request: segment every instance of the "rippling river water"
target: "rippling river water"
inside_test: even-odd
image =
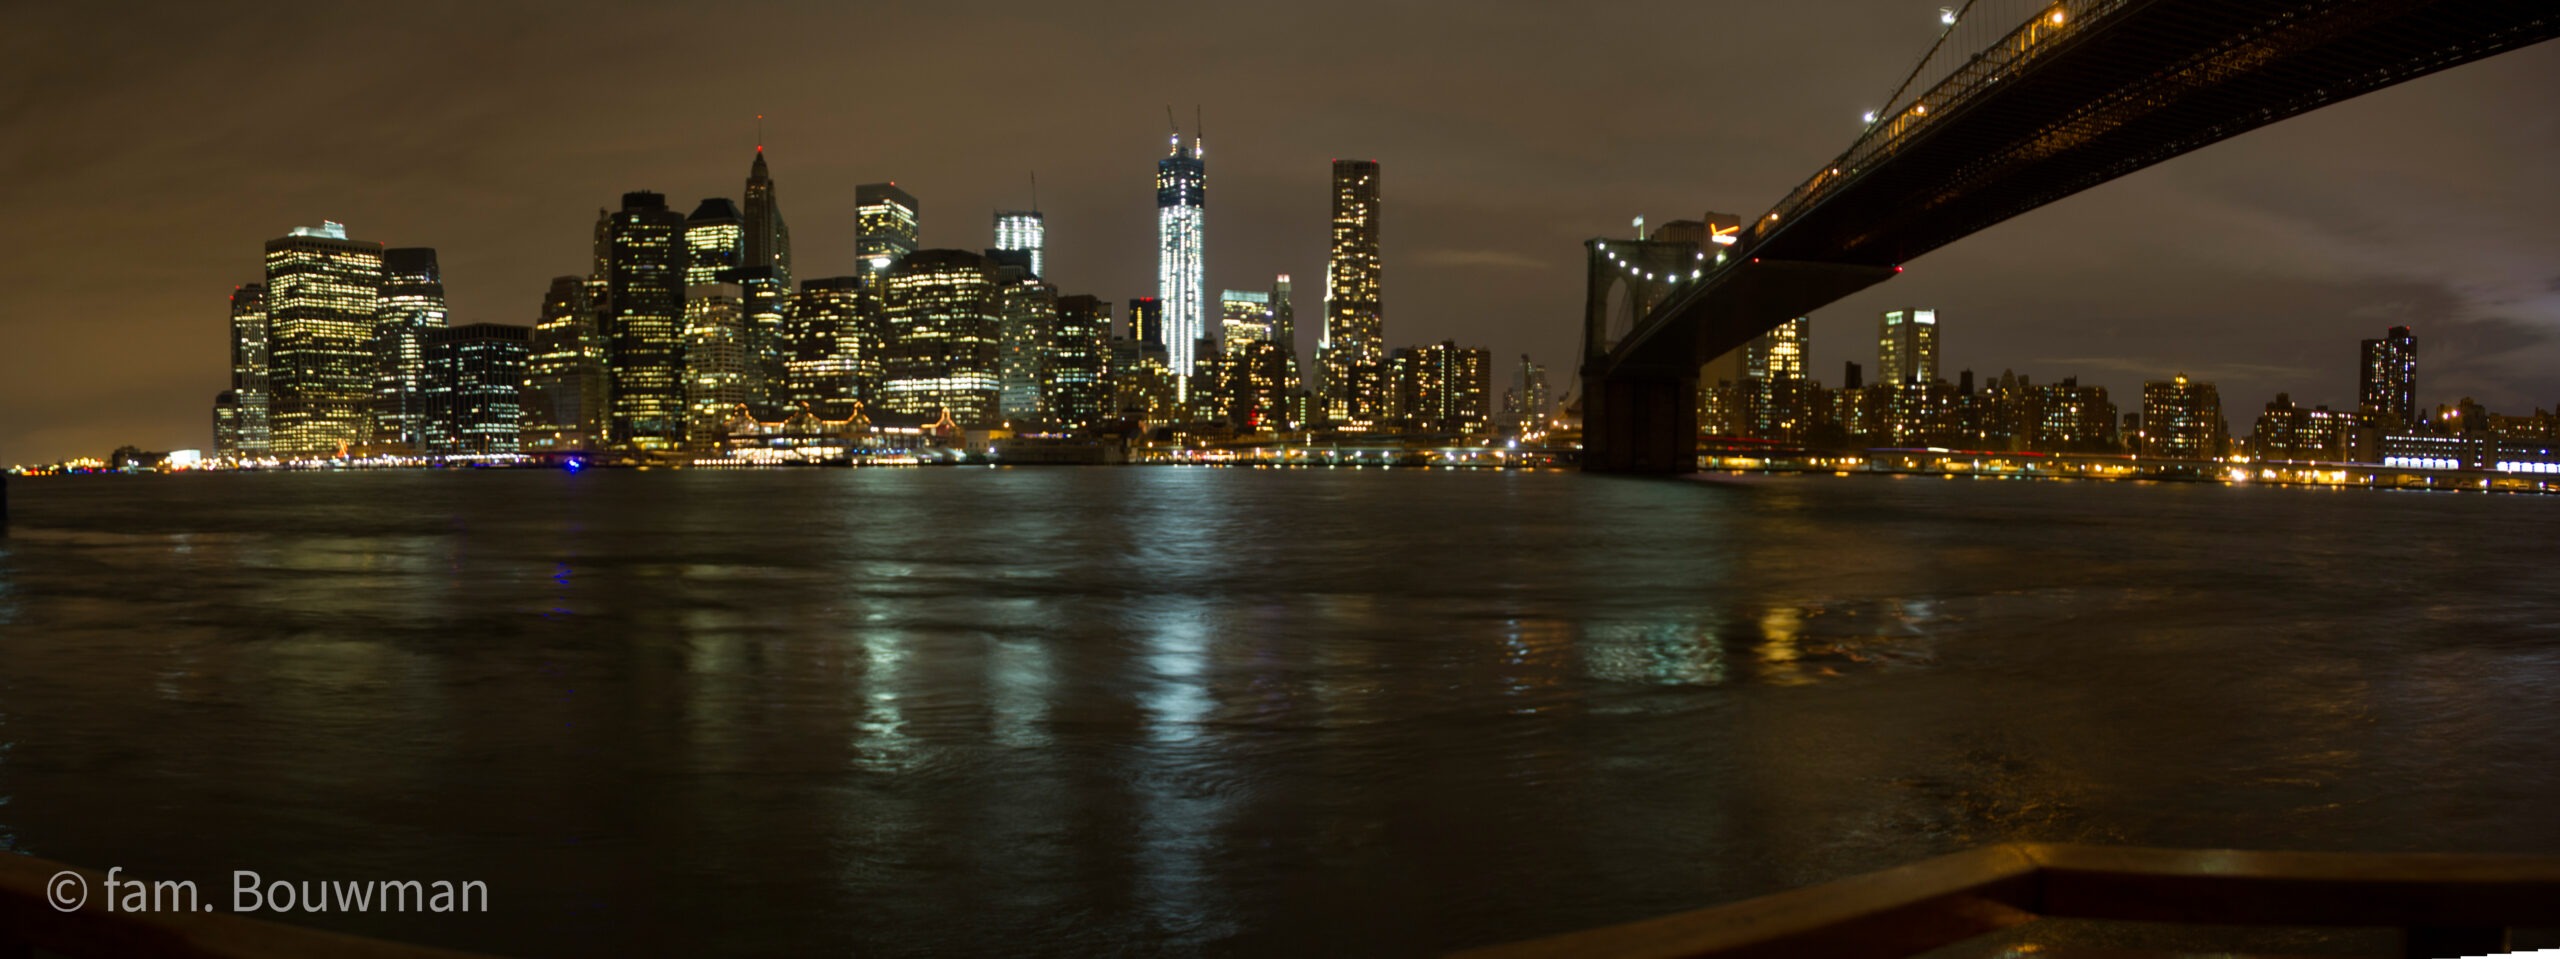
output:
[[[2559,853],[2560,498],[1837,477],[1631,482],[1559,473],[1133,469],[211,475],[13,481],[14,522],[0,544],[0,849],[228,890],[233,868],[275,879],[482,879],[492,890],[487,916],[295,915],[298,923],[508,954],[1409,953],[1512,939],[1677,911],[2007,839],[2279,848]]]

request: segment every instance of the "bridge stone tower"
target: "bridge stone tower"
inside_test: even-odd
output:
[[[1683,474],[1695,470],[1698,368],[1694,365],[1635,368],[1607,363],[1620,338],[1704,268],[1711,228],[1703,221],[1673,221],[1648,237],[1632,240],[1600,238],[1587,241],[1588,281],[1581,369],[1585,471]],[[1732,217],[1709,214],[1710,220],[1727,221]]]

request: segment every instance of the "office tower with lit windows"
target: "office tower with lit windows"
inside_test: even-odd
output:
[[[1290,389],[1297,389],[1300,385],[1298,366],[1298,341],[1294,318],[1294,310],[1291,280],[1289,274],[1277,274],[1270,292],[1270,308],[1271,328],[1269,339],[1281,347],[1290,360]]]
[[[870,386],[877,381],[879,358],[859,276],[808,279],[793,297],[788,313],[787,403],[791,410],[804,409],[825,420],[844,420],[871,397]]]
[[[265,244],[272,452],[285,457],[331,456],[366,445],[372,438],[373,391],[376,374],[375,329],[383,275],[383,248],[379,243],[349,239],[343,226],[331,221],[318,228],[300,227]]]
[[[384,250],[384,279],[377,307],[374,335],[375,369],[372,446],[385,451],[416,452],[425,450],[426,334],[448,326],[448,311],[435,250],[428,248],[396,248]]]
[[[553,279],[543,301],[539,322],[532,331],[526,368],[524,408],[519,447],[525,453],[591,453],[608,447],[609,381],[604,337],[592,297],[593,285],[584,277],[564,276]]]
[[[522,388],[526,381],[532,329],[521,326],[482,323],[431,329],[422,336],[425,357],[423,451],[436,456],[468,458],[517,454],[520,446]]]
[[[1045,221],[1042,213],[1034,211],[1000,211],[995,214],[994,227],[995,241],[994,248],[999,250],[1028,252],[1029,256],[1029,268],[1032,276],[1045,279]]]
[[[1802,439],[1809,424],[1805,386],[1809,346],[1809,318],[1801,317],[1787,321],[1746,343],[1743,349],[1744,400],[1749,435],[1755,438],[1794,442]]]
[[[685,293],[683,346],[685,425],[686,446],[697,454],[717,452],[724,448],[728,421],[746,411],[750,400],[754,365],[743,289],[734,283],[692,284]]]
[[[1939,357],[1937,318],[1934,310],[1907,309],[1883,312],[1880,320],[1878,385],[1895,388],[1936,380],[1939,375]]]
[[[1180,382],[1194,373],[1198,340],[1213,335],[1208,328],[1204,265],[1205,167],[1201,142],[1197,130],[1187,147],[1178,131],[1173,136],[1169,154],[1159,161],[1156,183],[1159,214],[1159,261],[1158,296],[1164,312],[1162,342],[1167,351],[1167,363]]]
[[[725,197],[705,198],[685,220],[684,239],[686,251],[685,281],[688,286],[724,282],[722,275],[745,264],[743,218],[735,204]]]
[[[1130,337],[1142,347],[1162,352],[1166,350],[1163,320],[1162,300],[1154,297],[1132,298],[1129,304],[1129,321]]]
[[[915,197],[891,183],[859,184],[856,189],[857,211],[857,260],[861,276],[873,283],[885,278],[904,257],[915,252],[920,246],[920,207]]]
[[[667,207],[663,195],[641,191],[624,194],[622,210],[604,215],[607,355],[612,377],[612,418],[609,430],[618,449],[644,453],[676,451],[683,443],[686,408],[684,350],[686,247],[683,240],[684,218]]]
[[[2409,327],[2391,327],[2384,338],[2362,340],[2362,363],[2359,394],[2361,411],[2367,418],[2402,428],[2413,428],[2420,423],[2416,398],[2415,382],[2417,361],[2415,339]]]
[[[771,267],[786,291],[794,285],[790,231],[781,211],[766,161],[763,146],[759,143],[745,187],[742,232],[743,267]]]
[[[1332,222],[1325,296],[1325,321],[1318,349],[1322,409],[1328,420],[1364,419],[1374,417],[1377,397],[1362,396],[1364,381],[1375,390],[1376,369],[1386,356],[1383,326],[1379,166],[1376,161],[1334,160],[1332,167]]]
[[[1056,304],[1057,316],[1050,340],[1050,352],[1041,374],[1043,405],[1052,424],[1067,430],[1091,429],[1111,417],[1110,375],[1112,312],[1109,303],[1090,294],[1061,297]]]
[[[755,416],[765,419],[781,419],[788,391],[788,353],[787,315],[791,294],[773,267],[747,267],[725,272],[718,277],[719,283],[736,285],[740,288],[745,346],[749,360],[747,372],[747,402]]]
[[[1294,427],[1298,413],[1292,377],[1295,365],[1280,344],[1266,339],[1244,339],[1231,342],[1222,355],[1226,380],[1219,392],[1229,405],[1228,414],[1231,425],[1249,432],[1280,432]]]
[[[264,284],[251,283],[236,287],[230,299],[231,389],[232,424],[229,431],[230,445],[216,444],[219,455],[252,458],[265,456],[271,451],[270,333]]]
[[[2170,459],[2206,460],[2222,456],[2228,432],[2214,384],[2192,381],[2181,373],[2169,381],[2153,381],[2145,383],[2141,415],[2140,456]]]
[[[903,257],[882,282],[883,344],[881,408],[893,412],[932,415],[948,410],[954,421],[965,427],[991,426],[998,421],[1002,378],[1000,363],[1002,320],[996,273],[981,255],[966,250],[919,250]]]
[[[1043,386],[1059,313],[1056,288],[1040,280],[1032,268],[1032,251],[1023,249],[990,249],[983,255],[996,283],[1000,322],[999,363],[1001,382],[999,404],[1000,417],[1017,429],[1038,426],[1049,419]]]
[[[1273,330],[1271,295],[1263,291],[1225,290],[1220,299],[1221,326],[1218,332],[1221,353],[1232,354],[1240,353],[1250,343],[1271,341]]]

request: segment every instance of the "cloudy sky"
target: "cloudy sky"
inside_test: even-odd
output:
[[[594,213],[629,189],[661,190],[680,208],[742,190],[759,114],[803,278],[850,272],[854,185],[893,179],[921,198],[927,246],[985,247],[993,209],[1026,205],[1036,170],[1056,284],[1118,301],[1153,293],[1153,164],[1164,148],[1167,104],[1207,120],[1210,285],[1260,289],[1278,272],[1297,275],[1301,317],[1318,314],[1331,157],[1375,158],[1384,165],[1387,334],[1392,345],[1451,339],[1567,369],[1575,362],[1583,239],[1710,210],[1755,214],[1840,150],[1934,36],[1938,0],[1597,2],[1512,0],[1158,4],[964,3],[19,4],[0,39],[0,179],[12,228],[0,266],[0,463],[210,445],[209,402],[225,385],[228,292],[259,277],[262,242],[297,226],[339,219],[359,238],[439,249],[456,322],[532,323],[549,277],[585,271]],[[2357,340],[2406,323],[2421,337],[2421,403],[2473,396],[2506,412],[2560,405],[2560,110],[2560,45],[2545,45],[2398,87],[2242,137],[2034,213],[1914,262],[1904,277],[1816,314],[1814,369],[1836,386],[1844,359],[1872,365],[1875,313],[1906,304],[1940,309],[1946,367],[2099,381],[2126,402],[2144,379],[2180,372],[2218,381],[2238,431],[2277,390],[2308,403],[2353,406]]]

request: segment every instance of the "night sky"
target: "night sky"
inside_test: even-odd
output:
[[[265,5],[14,4],[0,40],[0,182],[10,227],[0,267],[0,464],[211,445],[209,403],[227,383],[227,295],[258,279],[264,240],[333,218],[359,238],[439,250],[455,322],[533,323],[548,277],[587,271],[594,214],[628,190],[660,190],[678,210],[743,191],[759,114],[801,278],[850,273],[855,184],[892,179],[920,197],[927,247],[989,246],[991,211],[1028,205],[1036,170],[1053,283],[1116,301],[1154,293],[1153,163],[1165,150],[1167,105],[1206,112],[1210,288],[1266,289],[1274,273],[1294,274],[1304,350],[1320,316],[1331,157],[1375,158],[1383,163],[1386,329],[1390,346],[1449,339],[1494,350],[1502,375],[1522,351],[1565,374],[1575,361],[1583,239],[1713,210],[1755,215],[1844,147],[1935,35],[1938,1],[1297,3],[648,4],[644,3]],[[2142,380],[2182,372],[2218,382],[2237,434],[2273,394],[2352,408],[2357,340],[2406,323],[2420,336],[2422,405],[2472,396],[2505,413],[2560,404],[2560,110],[2560,45],[2545,45],[2407,84],[2242,137],[2057,204],[1914,262],[1904,277],[1816,314],[1813,370],[1834,387],[1845,359],[1873,366],[1875,312],[1907,304],[1940,309],[1945,369],[2097,381],[2130,411]]]

